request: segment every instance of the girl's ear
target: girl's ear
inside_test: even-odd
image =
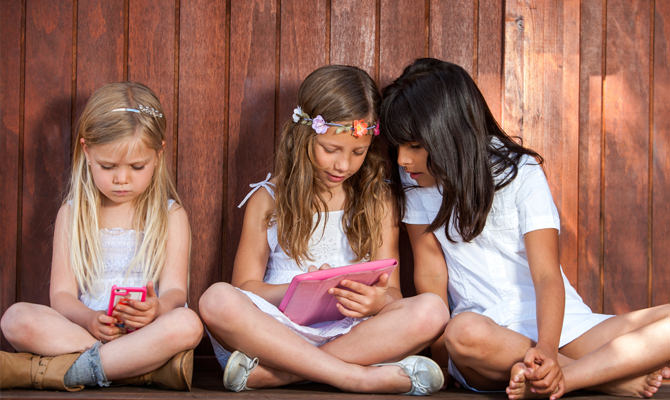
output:
[[[80,138],[80,142],[82,146],[82,149],[85,155],[85,157],[89,166],[91,165],[90,156],[88,152],[88,148],[84,139],[85,138]]]

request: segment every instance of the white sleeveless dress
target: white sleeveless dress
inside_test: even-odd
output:
[[[90,291],[81,293],[79,297],[83,304],[95,311],[106,310],[109,304],[110,292],[113,285],[131,287],[141,287],[146,285],[147,281],[139,265],[129,269],[130,263],[135,254],[137,246],[143,238],[143,234],[131,229],[115,228],[99,230],[104,269],[102,275],[94,282]],[[168,209],[174,204],[174,200],[169,200]],[[157,283],[155,289],[158,294]]]
[[[342,222],[343,210],[322,213],[320,222],[309,242],[309,252],[312,259],[301,266],[286,254],[278,243],[276,223],[267,229],[267,239],[270,251],[264,278],[264,282],[272,284],[288,284],[294,276],[307,272],[308,265],[319,266],[326,263],[334,267],[345,266],[360,261],[351,248],[343,228]],[[320,346],[337,337],[347,333],[365,318],[355,318],[347,317],[340,320],[323,322],[307,326],[300,325],[292,321],[274,305],[255,293],[237,288],[242,292],[261,310],[289,328],[296,334],[315,346]],[[264,188],[274,198],[273,184],[269,182],[271,174],[268,174],[265,180],[251,185],[252,189],[237,208],[242,207],[255,191]],[[225,349],[210,335],[216,356],[224,369],[230,352]],[[312,220],[316,223],[317,215],[315,213]]]

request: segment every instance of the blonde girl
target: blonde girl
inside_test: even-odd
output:
[[[189,224],[166,165],[164,147],[166,121],[158,99],[150,89],[138,83],[124,82],[109,84],[97,90],[88,101],[78,122],[69,191],[56,217],[50,286],[50,306],[17,302],[7,310],[1,321],[2,332],[13,347],[22,353],[0,353],[2,388],[19,387],[78,390],[86,386],[107,386],[111,383],[153,384],[174,389],[190,389],[192,369],[192,350],[201,339],[202,326],[197,315],[186,307],[190,237]],[[111,317],[106,313],[112,285],[132,287],[146,286],[146,301],[128,300],[116,306]]]
[[[326,383],[346,391],[429,394],[442,387],[443,377],[438,366],[426,357],[411,356],[440,334],[446,322],[446,308],[437,296],[425,295],[401,300],[398,272],[384,276],[373,286],[345,280],[330,293],[338,299],[342,319],[305,326],[292,322],[277,307],[294,275],[320,268],[337,267],[360,261],[398,257],[397,242],[398,231],[393,200],[385,180],[386,168],[378,148],[377,112],[380,99],[376,86],[367,73],[355,67],[331,65],[317,69],[304,80],[298,92],[298,106],[283,129],[277,153],[274,178],[260,182],[248,197],[241,237],[234,264],[232,284],[218,283],[209,288],[200,299],[200,311],[209,331],[217,357],[224,371],[223,385],[233,391],[273,387],[304,380]],[[377,366],[371,364],[389,362],[393,364]]]

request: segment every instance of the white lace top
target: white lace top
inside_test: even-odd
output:
[[[310,265],[319,266],[326,263],[333,267],[345,266],[359,261],[350,246],[342,225],[343,210],[337,210],[321,214],[321,219],[317,228],[309,241],[310,260],[305,261],[302,266],[287,255],[278,243],[276,223],[267,229],[267,238],[270,249],[270,254],[267,265],[264,281],[273,284],[280,284],[289,283],[294,276],[306,272]],[[274,198],[273,184],[269,181],[271,175],[267,174],[265,181],[249,185],[253,188],[238,207],[242,206],[255,191],[262,187]],[[317,219],[317,214],[313,214],[313,225]]]
[[[129,270],[130,262],[134,256],[138,245],[143,237],[143,233],[137,234],[136,230],[119,228],[100,229],[100,237],[104,269],[101,277],[93,283],[91,292],[80,293],[80,300],[88,307],[93,310],[107,310],[112,285],[131,287],[141,287],[146,285],[147,281],[139,266]],[[168,209],[174,204],[174,200],[169,200]],[[158,285],[154,288],[158,294]]]

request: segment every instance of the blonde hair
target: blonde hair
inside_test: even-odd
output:
[[[77,134],[73,152],[72,171],[65,203],[71,205],[69,252],[71,267],[81,292],[90,291],[95,280],[101,276],[104,268],[99,233],[99,213],[102,195],[94,183],[83,149],[82,139],[90,147],[130,138],[137,138],[150,148],[158,152],[158,162],[148,188],[134,200],[135,209],[133,227],[142,239],[130,264],[130,269],[139,265],[146,279],[156,283],[164,265],[167,239],[168,205],[169,198],[181,205],[174,183],[168,170],[162,150],[165,137],[166,123],[159,100],[149,88],[141,84],[132,82],[121,82],[106,85],[95,91],[88,101],[78,121]],[[117,110],[129,108],[137,110],[142,107],[151,107],[157,112],[131,112],[127,110]]]
[[[323,196],[325,185],[317,178],[313,152],[316,134],[310,126],[288,121],[283,127],[275,161],[276,191],[276,209],[265,218],[268,224],[276,223],[279,243],[284,251],[300,264],[306,260],[311,260],[308,247],[310,238],[319,225],[322,212],[327,212],[328,208]],[[298,104],[304,112],[311,116],[321,115],[326,121],[350,121],[363,118],[370,123],[376,123],[380,99],[379,92],[374,82],[366,72],[356,67],[337,65],[330,65],[315,70],[301,84],[298,94]],[[346,196],[342,223],[351,248],[359,259],[373,258],[382,242],[381,227],[384,213],[390,211],[380,206],[389,197],[390,191],[384,179],[386,175],[386,165],[377,142],[374,138],[360,170],[343,183]],[[313,224],[313,213],[317,213],[317,221]]]

